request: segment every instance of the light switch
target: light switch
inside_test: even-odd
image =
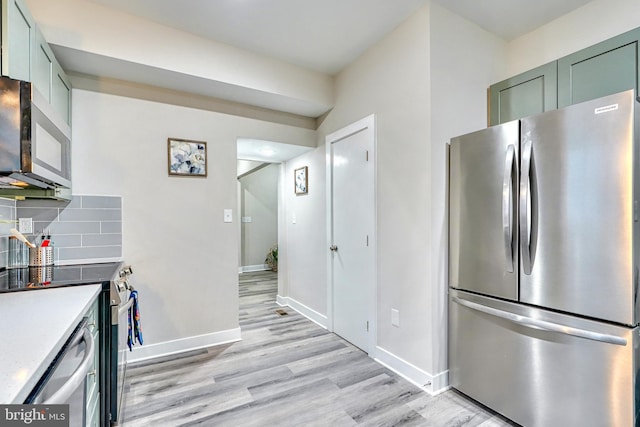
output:
[[[395,309],[392,309],[391,312],[391,322],[392,326],[400,327],[399,326],[399,310]]]
[[[224,222],[227,223],[231,223],[233,222],[233,218],[232,217],[233,213],[232,209],[224,209]]]

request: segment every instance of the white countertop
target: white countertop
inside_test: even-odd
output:
[[[101,290],[101,285],[85,285],[5,293],[0,295],[0,404],[23,403],[27,396],[44,373],[66,340],[74,330]]]

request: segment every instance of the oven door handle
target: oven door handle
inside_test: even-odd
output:
[[[133,299],[131,297],[124,305],[120,306],[114,306],[116,305],[111,306],[111,325],[118,325],[119,323],[119,318],[130,308],[133,303]]]
[[[133,304],[134,300],[133,298],[130,298],[128,302],[118,309],[118,316],[120,316],[126,312],[131,306]]]
[[[84,381],[91,368],[94,361],[95,351],[95,340],[90,330],[85,326],[82,336],[82,340],[84,340],[86,345],[84,358],[76,370],[66,382],[52,395],[42,404],[60,404],[65,403],[74,392]]]

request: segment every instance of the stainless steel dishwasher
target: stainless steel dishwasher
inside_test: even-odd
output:
[[[93,336],[88,324],[88,318],[85,317],[76,328],[25,402],[29,404],[69,404],[69,427],[84,427],[87,421],[86,406],[86,378],[91,368],[95,353],[95,344]]]

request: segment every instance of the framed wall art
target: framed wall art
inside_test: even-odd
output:
[[[168,172],[169,176],[180,176],[203,177],[207,177],[207,171],[206,142],[186,140],[182,139],[168,138]]]
[[[294,170],[294,182],[295,194],[307,194],[308,190],[308,168],[309,167],[305,166]]]

